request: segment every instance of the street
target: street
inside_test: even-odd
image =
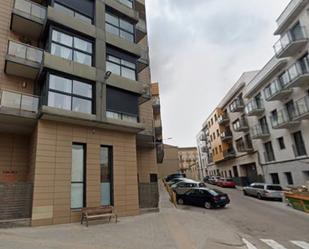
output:
[[[209,212],[216,218],[224,222],[228,225],[233,227],[240,232],[242,237],[260,249],[269,249],[264,240],[268,239],[278,243],[285,247],[279,247],[276,245],[270,248],[294,248],[309,248],[308,244],[304,247],[295,246],[291,241],[302,241],[309,242],[309,215],[293,209],[280,202],[275,201],[259,200],[252,197],[244,196],[241,190],[222,188],[211,185],[207,187],[219,189],[229,194],[231,201],[230,205],[223,209],[205,210],[203,208],[183,206],[179,206],[179,208],[196,212]]]

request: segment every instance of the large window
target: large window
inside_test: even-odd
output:
[[[265,160],[266,162],[275,161],[275,157],[273,149],[272,144],[271,142],[268,142],[264,144],[265,152]]]
[[[53,74],[49,74],[48,87],[49,85],[48,96],[48,106],[54,107],[66,110],[84,113],[93,114],[93,89],[92,84],[76,80],[74,80],[58,76]]]
[[[302,156],[306,156],[307,154],[306,149],[303,138],[302,133],[301,131],[296,131],[298,132],[293,133],[293,136],[295,144],[293,146],[294,152],[296,157]]]
[[[110,71],[115,74],[132,80],[136,80],[136,64],[127,60],[116,57],[111,55],[107,55],[107,61],[106,63],[107,71]]]
[[[87,23],[92,24],[92,18],[89,17],[74,10],[56,2],[54,4],[54,8],[63,12],[67,15],[77,18]]]
[[[131,42],[134,42],[134,25],[127,21],[121,18],[109,13],[106,13],[106,31],[125,39]]]
[[[51,47],[51,54],[57,56],[61,57],[65,59],[72,60],[85,65],[92,66],[93,56],[93,46],[92,42],[86,40],[79,37],[68,34],[54,29],[52,30]]]
[[[73,144],[72,147],[72,161],[71,182],[71,208],[74,209],[81,208],[85,207],[85,199],[86,201],[85,194],[85,186],[86,188],[85,179],[85,145],[81,144]]]

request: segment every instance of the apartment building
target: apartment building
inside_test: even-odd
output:
[[[284,186],[291,185],[300,185],[309,180],[309,162],[308,158],[309,140],[309,76],[308,37],[309,19],[308,15],[309,1],[301,0],[292,0],[277,20],[278,27],[275,32],[279,39],[274,46],[274,55],[247,87],[245,97],[249,102],[247,109],[250,121],[254,125],[252,128],[252,137],[254,140],[254,147],[258,150],[263,168],[266,182],[279,183]]]
[[[216,108],[207,119],[203,126],[202,132],[200,140],[204,140],[205,142],[201,149],[205,155],[202,160],[206,167],[205,175],[220,175],[223,177],[231,177],[240,185],[246,185],[249,183],[263,180],[263,173],[260,165],[258,156],[253,146],[249,128],[250,125],[245,112],[245,101],[243,96],[246,85],[254,78],[258,71],[245,72],[224,97]]]
[[[74,222],[79,221],[81,208],[104,205],[113,205],[120,216],[139,215],[140,209],[157,206],[158,200],[156,143],[153,125],[153,105],[150,94],[150,71],[148,53],[145,0],[7,0],[1,1],[0,18],[0,68],[0,167],[0,198],[0,220],[6,220],[26,218],[33,226]]]
[[[186,174],[187,177],[192,179],[199,180],[200,178],[200,176],[198,174],[198,155],[197,148],[195,147],[181,147],[183,148],[178,148],[178,152],[179,166],[180,171]]]
[[[201,130],[196,137],[197,146],[198,160],[198,173],[200,177],[201,181],[207,174],[208,157],[207,148],[207,137],[204,131],[202,130]]]
[[[162,179],[171,174],[173,174],[179,172],[180,172],[179,166],[178,153],[178,147],[176,146],[170,145],[168,144],[164,144],[164,159],[162,163],[158,165],[159,177],[161,179]]]

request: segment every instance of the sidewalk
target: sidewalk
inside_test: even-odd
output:
[[[211,210],[206,210],[202,213],[192,212],[185,210],[176,209],[173,204],[169,202],[169,197],[163,186],[164,185],[160,185],[160,212],[125,218],[120,218],[119,224],[95,224],[91,225],[87,228],[78,224],[74,224],[29,228],[21,228],[0,230],[0,248],[3,249],[76,249],[180,249],[213,249],[244,248],[240,237],[223,223],[212,217]]]

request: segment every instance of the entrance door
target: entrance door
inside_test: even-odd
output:
[[[245,170],[247,178],[248,178],[249,183],[252,183],[257,181],[258,179],[257,171],[256,166],[255,164],[248,164],[243,166]]]
[[[100,159],[101,179],[101,205],[113,205],[113,185],[112,164],[112,148],[107,146],[102,146],[100,150]]]

